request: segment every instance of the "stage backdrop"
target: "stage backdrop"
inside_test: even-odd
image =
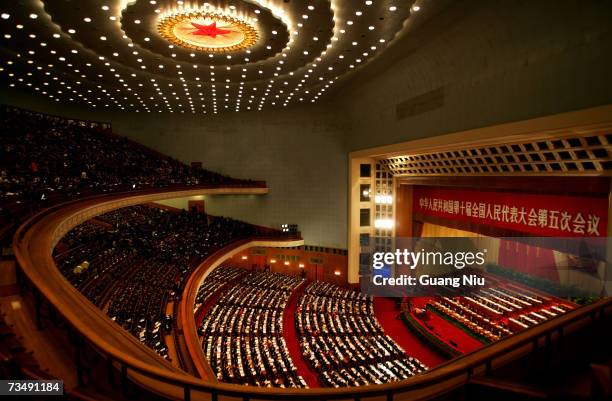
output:
[[[603,237],[607,236],[608,202],[606,198],[531,194],[506,192],[481,191],[465,189],[452,189],[422,186],[414,186],[413,195],[413,209],[415,213],[503,228],[543,236],[566,237]]]

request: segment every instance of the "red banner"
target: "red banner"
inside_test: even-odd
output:
[[[413,193],[413,209],[416,213],[492,226],[544,236],[563,237],[594,237],[607,236],[608,201],[604,198],[546,195],[454,189],[446,189],[435,187],[415,186]]]

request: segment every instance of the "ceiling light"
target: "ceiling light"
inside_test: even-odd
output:
[[[412,11],[417,12],[420,10],[420,6],[416,5],[415,4],[412,8]]]
[[[31,13],[29,16],[29,18],[33,19],[37,19],[38,17],[38,15],[34,13]]]
[[[138,19],[137,19],[135,20],[134,21],[135,24],[139,24],[142,22]]]
[[[393,12],[397,10],[397,7],[395,6],[391,6],[390,5],[389,10]]]
[[[10,18],[10,14],[6,13],[2,13],[0,17],[5,20],[6,20]]]
[[[87,17],[86,17],[82,20],[85,20],[83,21],[88,23],[91,22],[91,18]]]
[[[362,14],[362,12],[360,11],[356,11],[355,14],[357,16],[361,16]]]
[[[100,36],[100,40],[105,41],[106,41],[107,38],[104,36]]]

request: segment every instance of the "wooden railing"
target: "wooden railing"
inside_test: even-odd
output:
[[[338,389],[321,388],[313,389],[273,389],[214,382],[197,378],[174,367],[119,327],[75,289],[59,272],[51,256],[52,247],[69,229],[94,216],[119,207],[180,196],[217,193],[265,193],[247,191],[248,188],[211,188],[205,189],[173,190],[153,190],[138,194],[109,195],[76,201],[54,207],[37,214],[20,227],[15,236],[13,246],[17,260],[23,274],[36,290],[68,323],[78,335],[79,340],[74,342],[77,352],[76,368],[79,377],[79,349],[83,340],[104,356],[111,372],[114,366],[120,373],[122,388],[127,388],[129,381],[169,399],[220,400],[226,397],[234,397],[244,400],[324,400],[349,399],[358,400],[368,397],[383,397],[389,401],[433,397],[467,384],[473,375],[489,372],[497,366],[528,353],[541,346],[545,346],[571,332],[598,320],[610,318],[612,299],[606,298],[489,345],[439,366],[426,373],[395,383]]]

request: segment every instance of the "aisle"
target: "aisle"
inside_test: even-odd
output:
[[[297,307],[297,303],[310,281],[306,281],[293,291],[288,301],[283,313],[283,336],[287,344],[291,358],[298,370],[298,374],[302,376],[310,388],[321,387],[317,374],[307,363],[302,357],[298,337],[298,333],[295,326],[295,314]]]

